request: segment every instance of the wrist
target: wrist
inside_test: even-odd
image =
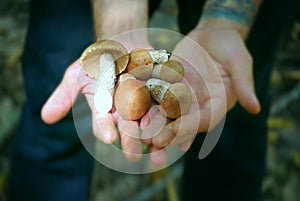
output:
[[[214,31],[229,30],[233,30],[239,33],[242,39],[243,38],[245,40],[248,34],[250,29],[249,27],[245,25],[228,19],[220,18],[209,18],[207,19],[202,19],[198,24],[196,28],[196,30],[205,31]]]
[[[255,17],[260,4],[261,0],[242,0],[244,1],[232,0],[221,1],[219,0],[208,0],[205,5],[200,21],[197,28],[202,29],[214,29],[212,30],[221,29],[232,29],[238,31],[243,39],[245,39],[250,29]]]
[[[94,24],[96,36],[97,40],[102,39],[107,39],[119,34],[130,30],[144,28],[148,26],[148,5],[147,0],[121,0],[123,1],[115,0],[93,0],[93,4]]]

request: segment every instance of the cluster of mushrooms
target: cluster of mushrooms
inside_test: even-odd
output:
[[[182,64],[175,60],[170,60],[167,50],[158,50],[134,49],[129,53],[121,43],[113,40],[102,40],[94,43],[85,49],[81,56],[80,61],[81,68],[84,73],[91,78],[96,79],[94,98],[94,104],[98,113],[105,115],[110,111],[114,104],[117,111],[123,119],[130,120],[138,120],[148,111],[152,103],[158,103],[160,106],[160,111],[166,116],[171,119],[175,119],[188,112],[191,104],[191,94],[188,88],[182,81],[184,74],[184,70]]]

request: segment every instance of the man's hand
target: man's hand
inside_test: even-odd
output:
[[[94,87],[95,80],[92,79],[83,74],[80,69],[79,60],[77,60],[67,68],[62,81],[53,93],[42,109],[42,117],[45,122],[51,124],[56,122],[63,118],[70,110],[78,94],[82,92],[85,96],[92,112],[92,120],[93,130],[96,137],[106,143],[113,143],[119,135],[120,137],[122,148],[126,157],[133,161],[137,160],[141,157],[142,151],[141,142],[139,139],[139,129],[138,122],[134,121],[127,121],[122,119],[115,110],[114,108],[105,116],[99,116],[96,111],[93,103]],[[113,0],[93,0],[92,3],[95,33],[98,40],[104,39],[108,39],[117,35],[133,29],[143,28],[147,27],[148,19],[147,11],[148,9],[148,2],[145,0],[127,0],[123,1]],[[120,39],[122,44],[130,51],[136,47],[147,47],[148,43],[147,34],[141,33],[139,34],[127,34],[125,38]]]
[[[254,91],[254,87],[252,71],[252,59],[245,46],[244,40],[247,36],[260,4],[260,0],[251,0],[241,1],[231,0],[225,1],[211,0],[207,0],[197,27],[188,34],[188,38],[184,38],[177,46],[173,53],[189,62],[193,68],[185,66],[186,73],[185,78],[189,83],[196,98],[192,105],[190,113],[179,118],[163,127],[156,133],[157,128],[153,128],[147,114],[142,121],[145,127],[142,136],[150,136],[146,142],[151,143],[158,148],[163,149],[169,144],[178,144],[181,149],[188,149],[194,136],[199,132],[205,132],[215,128],[225,116],[226,112],[232,108],[238,101],[250,114],[257,114],[260,110],[260,106]],[[209,63],[202,65],[206,55],[198,52],[194,44],[191,43],[190,39],[204,48],[211,57],[213,61],[214,65]],[[209,141],[210,145],[209,152],[217,142],[218,138],[212,137]],[[204,157],[209,153],[201,154],[200,150],[200,157]]]
[[[113,143],[119,135],[120,136],[121,144],[126,157],[130,160],[134,161],[139,159],[142,153],[141,141],[137,139],[139,136],[139,130],[138,123],[134,121],[127,121],[122,119],[114,109],[105,116],[99,116],[95,109],[93,98],[95,80],[88,77],[82,72],[78,60],[70,65],[66,71],[62,81],[45,104],[41,111],[42,118],[46,123],[51,124],[55,123],[63,118],[70,110],[79,93],[84,93],[92,113],[92,123],[94,135],[103,142],[108,143]],[[119,128],[117,132],[116,126]]]
[[[158,148],[163,148],[170,144],[179,145],[183,150],[188,148],[196,134],[200,132],[205,132],[213,128],[225,117],[226,113],[235,105],[237,101],[251,114],[257,114],[260,110],[260,106],[255,94],[252,72],[252,59],[245,46],[243,39],[238,31],[234,29],[195,29],[177,45],[173,53],[176,60],[184,58],[183,62],[185,69],[185,81],[190,85],[192,93],[196,96],[192,103],[191,109],[189,113],[173,121],[157,132],[152,129],[144,129],[142,136],[149,136],[152,131],[152,144]],[[204,51],[200,52],[193,48],[196,42],[198,44],[207,51],[212,60],[210,61]],[[146,116],[142,121],[149,122]],[[188,65],[185,61],[189,62]]]

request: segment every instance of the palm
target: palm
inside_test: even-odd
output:
[[[84,94],[92,113],[92,119],[93,133],[97,138],[106,143],[113,143],[117,137],[120,137],[121,144],[125,154],[130,160],[137,160],[142,152],[141,143],[138,139],[139,133],[138,123],[135,121],[127,121],[122,119],[118,114],[114,108],[106,115],[99,116],[96,111],[93,98],[95,90],[95,79],[91,79],[82,72],[78,60],[71,65],[70,65],[65,73],[63,80],[53,93],[44,106],[42,112],[42,118],[47,123],[55,123],[65,116],[70,110],[79,93]],[[118,130],[115,128],[118,127]]]
[[[188,35],[193,39],[185,38],[178,44],[173,54],[176,60],[181,60],[185,65],[185,82],[189,85],[192,92],[195,96],[189,114],[183,116],[170,123],[155,136],[153,137],[152,142],[154,145],[161,148],[170,143],[177,144],[190,144],[194,136],[199,132],[205,132],[215,127],[223,118],[226,114],[235,104],[238,98],[243,107],[253,114],[259,112],[259,106],[253,91],[252,66],[251,60],[242,40],[238,34],[229,30],[222,31],[218,30],[216,33],[212,31],[203,31],[195,30]],[[201,49],[199,46],[201,43]]]

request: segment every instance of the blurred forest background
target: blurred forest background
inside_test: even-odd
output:
[[[268,123],[270,129],[268,135],[267,172],[263,185],[263,201],[300,201],[300,92],[300,11],[299,9],[298,18],[287,32],[286,36],[282,38],[281,46],[277,55],[275,69],[272,75],[270,90],[273,100],[271,111],[271,116]],[[19,119],[21,106],[25,98],[23,87],[21,67],[20,62],[28,18],[28,0],[0,0],[0,201],[5,201],[5,191],[9,174],[11,146],[14,133]],[[128,175],[115,172],[99,165],[95,168],[91,190],[91,201],[105,201],[134,200],[138,201],[149,200],[164,200],[177,201],[180,191],[179,184],[182,168],[182,161],[181,161],[162,171],[145,175]],[[154,15],[150,23],[150,27],[161,27],[177,31],[176,18],[177,10],[175,0],[164,0],[159,9]],[[166,44],[169,39],[160,35],[159,41]]]

